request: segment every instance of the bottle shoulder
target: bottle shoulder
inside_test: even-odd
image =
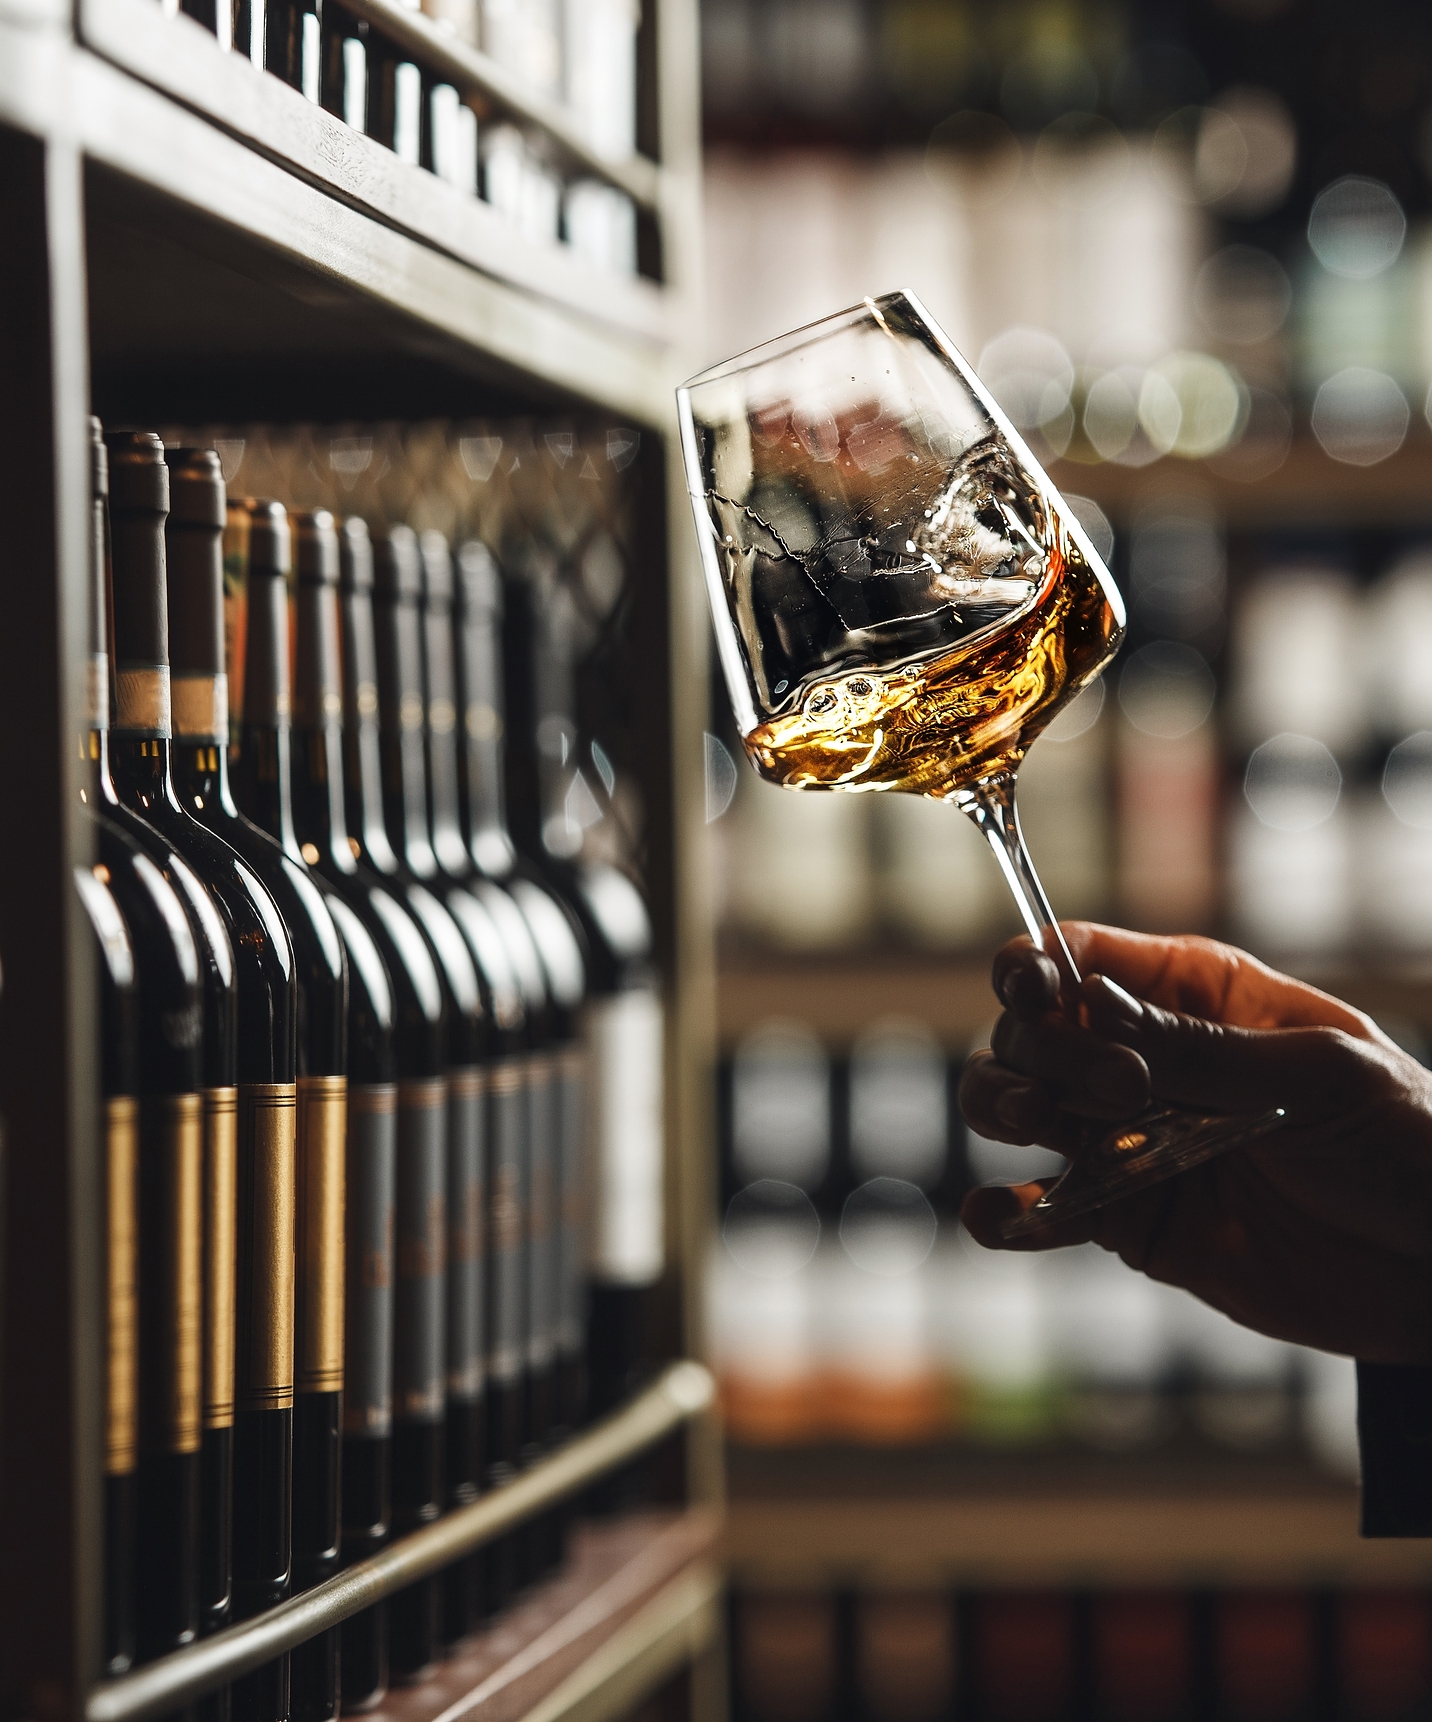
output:
[[[310,983],[323,976],[334,987],[343,984],[345,951],[322,893],[303,861],[292,858],[271,834],[240,813],[229,814],[214,804],[215,811],[201,821],[224,840],[252,868],[274,900],[288,928],[301,969],[307,973]]]
[[[200,959],[191,926],[179,897],[154,860],[115,823],[99,819],[98,849],[107,884],[128,926],[137,991],[142,1092],[155,1093],[193,1092],[203,1085],[203,1018]]]

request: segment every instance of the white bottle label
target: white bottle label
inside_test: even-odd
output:
[[[584,1025],[590,1085],[591,1221],[590,1261],[593,1277],[611,1283],[646,1286],[659,1278],[664,1268],[663,1098],[663,1020],[661,1003],[654,990],[640,989],[593,1001],[586,1009]]]

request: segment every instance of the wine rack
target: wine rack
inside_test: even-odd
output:
[[[385,43],[455,89],[484,122],[517,124],[561,174],[611,187],[634,207],[637,270],[595,269],[570,246],[526,239],[489,204],[399,156],[220,44],[191,18],[151,0],[0,5],[0,195],[9,257],[0,277],[0,491],[13,557],[0,636],[0,718],[16,742],[0,861],[0,1087],[4,1180],[0,1307],[0,1715],[114,1722],[163,1715],[653,1452],[673,1478],[662,1508],[608,1516],[578,1533],[569,1563],[387,1708],[417,1722],[462,1703],[470,1715],[618,1717],[679,1676],[693,1717],[719,1714],[719,1582],[710,1561],[720,1506],[720,1457],[708,1414],[711,1383],[699,1365],[674,1361],[639,1395],[501,1488],[274,1610],[113,1680],[100,1682],[101,1448],[97,986],[70,885],[71,870],[93,859],[76,804],[72,736],[82,709],[88,501],[86,414],[115,423],[601,416],[640,433],[642,644],[650,664],[645,795],[651,899],[666,1020],[667,1358],[698,1351],[698,1241],[706,1236],[712,957],[699,870],[705,678],[671,390],[690,371],[699,219],[695,5],[689,0],[645,0],[638,50],[641,153],[615,161],[596,152],[566,112],[419,14],[376,0],[349,8]]]

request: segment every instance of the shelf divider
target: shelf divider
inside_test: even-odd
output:
[[[85,1722],[140,1722],[175,1711],[485,1545],[499,1535],[631,1460],[709,1409],[714,1399],[714,1382],[706,1368],[685,1360],[669,1366],[655,1382],[617,1412],[509,1484],[399,1540],[375,1556],[267,1612],[91,1690],[85,1708]]]

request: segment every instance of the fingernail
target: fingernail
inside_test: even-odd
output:
[[[994,1111],[999,1122],[1011,1128],[1019,1128],[1027,1118],[1028,1104],[1035,1092],[1034,1084],[1019,1083],[1007,1086],[995,1102]]]
[[[1091,1064],[1085,1075],[1085,1089],[1092,1098],[1104,1104],[1119,1107],[1136,1104],[1144,1098],[1144,1084],[1138,1066],[1129,1059],[1117,1058],[1106,1058]]]
[[[1143,1020],[1144,1008],[1140,1001],[1107,976],[1099,975],[1091,977],[1091,984],[1098,989],[1100,1002],[1106,1010],[1119,1020],[1130,1026],[1138,1025]]]

